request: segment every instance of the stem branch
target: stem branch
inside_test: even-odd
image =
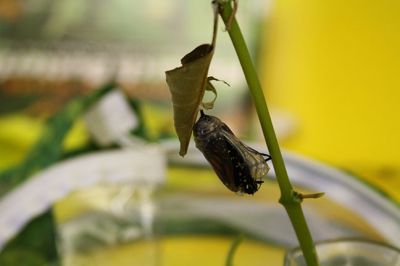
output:
[[[260,123],[269,152],[272,158],[272,162],[280,189],[281,195],[279,202],[283,205],[287,212],[294,229],[308,266],[315,266],[319,265],[315,247],[301,207],[301,203],[295,195],[294,191],[289,179],[275,133],[259,79],[255,68],[252,61],[241,31],[235,18],[231,17],[232,12],[231,1],[223,1],[220,5],[220,14],[225,24],[229,28],[228,32],[238,57],[254,102]]]

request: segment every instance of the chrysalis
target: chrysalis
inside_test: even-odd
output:
[[[269,170],[269,166],[266,162],[270,159],[270,155],[260,153],[244,144],[235,136],[228,126],[216,117],[205,115],[201,110],[201,116],[195,124],[193,128],[194,138],[197,147],[203,154],[225,186],[232,191],[241,193],[254,194],[260,187],[263,182],[262,177],[266,175]]]

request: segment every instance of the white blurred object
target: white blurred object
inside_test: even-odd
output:
[[[164,182],[166,167],[166,158],[159,146],[149,145],[139,145],[135,150],[129,149],[125,149],[113,151],[99,152],[89,155],[79,157],[59,163],[35,175],[16,189],[3,197],[0,202],[0,249],[28,222],[33,218],[48,210],[55,202],[65,197],[72,191],[92,186],[98,184],[112,184],[152,186],[157,186]]]
[[[87,111],[84,117],[89,131],[96,141],[102,146],[106,146],[116,142],[129,136],[130,131],[134,129],[138,126],[138,119],[132,110],[120,89],[116,89],[106,95]]]
[[[285,164],[293,185],[305,188],[311,191],[318,192],[322,191],[326,193],[324,197],[332,200],[340,205],[345,207],[361,217],[389,243],[396,246],[400,246],[400,214],[398,206],[383,195],[348,173],[339,170],[324,164],[286,151],[284,155]],[[287,233],[291,226],[277,219],[273,215],[280,215],[272,209],[260,211],[266,215],[264,222],[262,222],[260,217],[254,220],[248,219],[242,225],[242,229],[246,228],[247,230],[255,232],[258,230],[256,234],[260,236],[265,234],[266,238],[279,242],[289,243],[293,246],[297,241],[294,234],[288,235]],[[189,146],[187,155],[183,158],[178,155],[179,145],[175,142],[172,141],[163,143],[163,147],[167,154],[169,162],[176,165],[187,166],[210,166],[204,157],[194,146],[192,142]],[[312,231],[317,240],[326,240],[326,236],[337,236],[339,226],[335,226],[333,221],[322,223],[314,219]],[[190,205],[189,201],[181,200],[182,204],[187,204],[188,209],[193,209],[198,214],[200,210],[198,206]],[[210,209],[206,215],[221,218],[224,214],[219,213],[215,215],[218,211],[214,209]],[[264,153],[269,153],[262,145],[250,144],[250,146]],[[233,212],[233,216],[227,221],[240,222],[242,221],[232,217],[238,216],[249,217],[242,213],[239,215]],[[272,179],[276,179],[274,170],[272,167],[266,178]],[[217,208],[217,202],[213,203],[212,208]],[[180,210],[183,211],[184,206],[179,206]],[[234,203],[237,209],[239,203]],[[264,228],[273,228],[273,230],[268,230]],[[349,236],[345,234],[339,237]],[[228,210],[226,206],[222,209]],[[262,224],[254,222],[255,220]]]

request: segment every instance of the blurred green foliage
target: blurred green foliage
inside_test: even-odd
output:
[[[0,196],[6,193],[20,184],[34,174],[43,169],[59,161],[65,157],[63,146],[64,139],[78,117],[80,117],[90,106],[114,88],[115,84],[112,82],[96,90],[90,94],[74,100],[68,104],[48,120],[44,131],[41,137],[34,146],[20,165],[17,166],[0,173]],[[57,261],[57,254],[55,238],[56,230],[52,212],[53,211],[49,210],[28,223],[20,233],[4,247],[0,254],[0,265],[7,266],[30,266],[43,265],[45,261],[47,264]]]

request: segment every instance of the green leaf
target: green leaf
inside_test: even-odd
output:
[[[111,82],[87,95],[73,100],[55,114],[47,121],[46,126],[42,135],[21,164],[17,166],[0,173],[0,197],[26,180],[35,173],[53,164],[62,159],[64,153],[63,146],[63,141],[76,119],[80,116],[94,103],[110,91],[115,88],[115,84]],[[0,265],[9,266],[19,265],[34,266],[44,265],[43,261],[49,262],[57,260],[56,241],[55,233],[56,229],[53,217],[52,211],[48,210],[31,221],[10,241],[6,245],[0,252]]]
[[[180,150],[179,154],[183,156],[186,154],[192,131],[198,112],[199,107],[203,98],[206,88],[208,71],[212,58],[214,50],[213,46],[209,44],[202,44],[181,59],[182,66],[166,72],[166,81],[171,92],[174,114],[174,126],[180,142]]]
[[[64,151],[63,148],[63,142],[65,137],[75,122],[89,107],[100,99],[111,90],[115,88],[116,84],[112,82],[105,85],[85,96],[75,99],[68,103],[48,120],[41,136],[28,153],[21,164],[6,170],[0,173],[0,197],[27,179],[33,174],[55,163],[61,159]]]
[[[0,265],[9,266],[23,265],[30,266],[40,266],[47,265],[43,262],[57,261],[58,257],[56,246],[56,228],[52,211],[50,210],[40,215],[31,221],[23,228],[21,232],[10,241],[6,245],[0,253]]]

